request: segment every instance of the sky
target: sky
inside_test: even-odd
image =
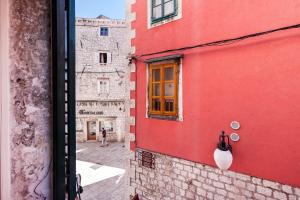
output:
[[[76,6],[76,16],[79,17],[94,18],[100,15],[101,14],[113,19],[125,19],[125,0],[75,0]]]

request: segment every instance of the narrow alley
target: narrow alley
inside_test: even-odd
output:
[[[85,143],[78,143],[76,152],[77,158],[76,165],[77,163],[77,173],[81,174],[82,178],[82,184],[84,191],[81,196],[83,200],[97,200],[101,199],[122,200],[123,198],[125,187],[125,180],[124,176],[125,172],[125,165],[126,151],[124,151],[124,147],[123,143],[117,143],[119,142],[111,143],[105,147],[101,147],[100,143],[94,142],[87,142]]]

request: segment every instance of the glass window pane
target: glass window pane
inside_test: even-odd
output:
[[[170,14],[174,13],[175,10],[174,5],[175,7],[174,2],[174,0],[170,1],[164,4],[164,14],[165,16]]]
[[[154,7],[153,10],[153,18],[155,19],[163,17],[162,16],[162,6],[160,5],[161,6]]]
[[[95,135],[96,133],[96,122],[88,122],[88,133],[91,135]]]
[[[81,120],[80,119],[76,119],[76,130],[81,131],[83,131],[83,124]]]
[[[154,0],[154,6],[160,5],[162,0]]]
[[[161,109],[161,104],[160,99],[152,99],[152,110],[155,111],[160,111]]]
[[[113,130],[113,122],[111,121],[104,121],[104,129],[108,131],[108,132],[112,132]]]
[[[153,69],[152,73],[153,79],[153,81],[160,81],[160,69]]]
[[[174,73],[174,68],[165,68],[165,80],[173,80],[174,78],[173,79]]]
[[[154,83],[152,89],[153,87],[152,91],[153,89],[152,93],[152,96],[160,96],[160,84],[158,83]]]
[[[99,124],[99,132],[103,131],[102,130],[102,125],[103,127],[102,123],[104,122],[100,121]]]
[[[98,91],[99,95],[101,93],[109,93],[109,79],[105,80],[103,80],[99,81],[98,86]]]
[[[172,99],[166,99],[165,102],[165,111],[168,112],[173,112],[174,110],[174,100]]]
[[[174,83],[165,83],[165,96],[174,96]]]
[[[103,36],[108,36],[108,28],[106,27],[101,27],[100,30],[100,35]]]

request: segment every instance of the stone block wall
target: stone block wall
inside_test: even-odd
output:
[[[130,82],[127,88],[127,91],[130,91],[130,99],[126,105],[130,110],[129,114],[127,117],[129,122],[128,127],[129,130],[125,138],[125,145],[127,152],[128,158],[126,158],[126,172],[125,176],[126,182],[126,190],[124,199],[127,200],[135,193],[135,187],[131,185],[131,177],[135,177],[135,166],[132,166],[131,162],[135,157],[135,145],[136,147],[135,132],[136,128],[135,126],[136,104],[136,66],[133,60],[128,66],[129,74],[128,80],[129,78]],[[136,20],[136,15],[134,11],[133,13],[132,6],[135,4],[136,0],[126,0],[126,16],[127,36],[129,43],[135,38],[135,29],[132,28],[131,23]],[[130,46],[130,53],[132,56],[135,52],[135,46]]]
[[[176,158],[161,154],[155,153],[155,169],[151,169],[144,167],[138,165],[137,156],[131,155],[130,167],[132,171],[130,179],[130,183],[132,195],[138,194],[140,199],[145,200],[203,200],[207,199],[218,200],[250,200],[254,199],[259,200],[300,200],[300,188],[296,188],[291,186],[282,184],[275,182],[230,171],[222,171],[213,167],[185,160]]]
[[[130,46],[127,36],[127,28],[125,20],[118,20],[106,18],[76,18],[76,84],[77,116],[77,141],[87,141],[87,121],[93,121],[97,123],[97,131],[96,136],[98,141],[102,139],[101,132],[99,129],[99,122],[110,121],[114,124],[114,133],[108,135],[108,139],[112,141],[116,140],[123,141],[129,128],[126,124],[128,120],[129,110],[128,101],[129,103],[129,94],[128,90],[129,84],[128,55]],[[107,63],[100,63],[99,53],[107,53]],[[100,36],[100,27],[108,27],[108,36]],[[100,89],[100,84],[105,80],[106,89]],[[80,121],[81,127],[78,126]]]
[[[127,32],[126,25],[124,20],[100,19],[91,19],[77,18],[76,22],[76,96],[77,100],[122,100],[129,98],[125,90],[128,83],[127,77],[128,71],[127,72],[128,61],[129,43],[126,38]],[[98,87],[98,83],[100,79],[105,79],[109,80],[109,92],[99,94]],[[108,53],[108,62],[105,64],[99,62],[99,53],[103,52]],[[109,31],[109,36],[99,36],[100,27],[107,27]]]
[[[76,124],[76,138],[77,142],[86,142],[88,138],[87,137],[87,122],[90,121],[96,122],[96,141],[102,141],[102,135],[101,128],[99,124],[104,122],[109,121],[113,123],[113,132],[107,131],[107,140],[112,142],[115,141],[124,141],[124,136],[126,132],[126,120],[127,120],[126,116],[125,101],[110,100],[112,101],[77,101],[77,108],[76,117],[77,115]]]

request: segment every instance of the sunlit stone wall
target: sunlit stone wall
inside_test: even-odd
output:
[[[146,200],[150,199],[155,200],[203,200],[209,199],[214,200],[296,200],[300,200],[300,188],[298,188],[259,178],[231,171],[222,171],[213,167],[161,154],[152,152],[155,156],[155,169],[151,169],[139,165],[137,156],[132,155],[130,163],[131,169],[135,172],[130,175],[130,184],[132,188],[132,195],[137,194],[141,200]]]
[[[101,129],[104,123],[111,122],[114,126],[112,132],[108,134],[108,140],[115,141],[124,141],[125,135],[129,126],[126,124],[129,113],[129,107],[127,106],[129,99],[129,75],[128,64],[129,42],[127,36],[127,32],[125,20],[119,20],[111,19],[104,16],[95,19],[85,18],[76,18],[76,89],[77,111],[77,141],[83,142],[88,140],[88,130],[87,123],[92,121],[96,123],[96,142],[102,139]],[[100,63],[100,53],[107,53],[107,63]],[[100,31],[101,27],[108,28],[108,36],[101,36]],[[106,86],[100,86],[100,81],[105,82]]]

